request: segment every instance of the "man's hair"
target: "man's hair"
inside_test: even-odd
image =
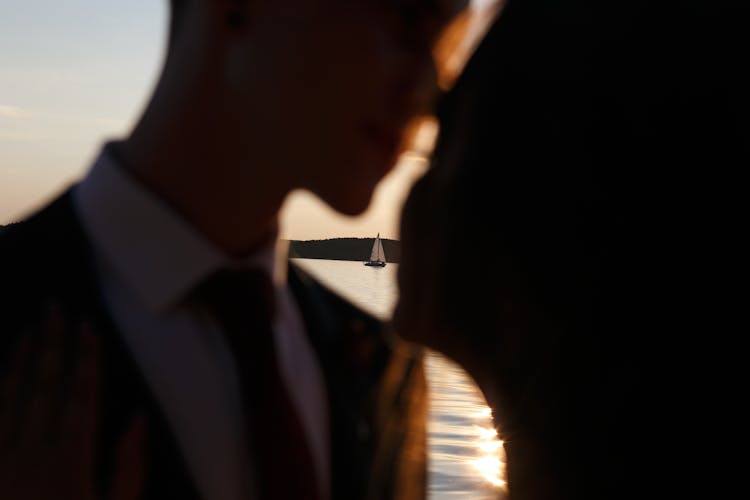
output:
[[[173,45],[176,35],[181,29],[182,22],[186,16],[186,11],[193,0],[170,0],[170,9],[169,42],[170,47]]]

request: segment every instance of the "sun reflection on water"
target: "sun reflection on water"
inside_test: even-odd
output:
[[[432,401],[428,431],[430,454],[430,499],[453,498],[469,491],[475,492],[471,499],[489,499],[504,498],[506,490],[505,459],[503,443],[498,436],[491,410],[471,379],[460,367],[439,354],[429,353],[427,360],[427,372]]]
[[[503,478],[505,477],[504,462],[501,458],[503,441],[497,439],[498,433],[494,427],[477,427],[478,431],[478,439],[477,448],[481,455],[479,458],[475,459],[470,462],[482,475],[488,482],[495,486],[503,487],[507,484]],[[486,408],[489,410],[487,418],[492,418],[491,408]]]

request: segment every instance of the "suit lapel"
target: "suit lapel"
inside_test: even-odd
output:
[[[353,307],[322,287],[297,267],[289,266],[289,285],[300,307],[310,339],[319,357],[326,382],[330,408],[330,427],[332,463],[332,499],[337,500],[365,499],[366,486],[369,482],[375,444],[373,433],[373,413],[375,385],[381,368],[387,359],[387,353],[376,343],[365,338],[368,333],[374,337],[372,330],[377,324]]]
[[[145,416],[147,431],[146,474],[143,498],[198,498],[198,494],[172,431],[165,419],[158,403],[149,388],[103,303],[94,266],[93,252],[74,210],[71,189],[36,215],[3,234],[0,250],[5,258],[12,259],[19,264],[2,285],[3,295],[13,293],[12,302],[5,302],[15,305],[5,324],[11,332],[20,332],[29,321],[44,317],[44,307],[52,301],[62,306],[69,329],[67,359],[72,369],[76,362],[78,333],[75,328],[83,321],[89,322],[100,339],[100,407],[97,470],[96,474],[100,496],[105,497],[113,476],[117,449],[122,435],[137,414]],[[8,345],[8,338],[2,338],[2,348]]]
[[[318,354],[327,384],[330,406],[332,449],[333,500],[372,499],[425,499],[426,471],[426,438],[427,402],[422,357],[404,343],[385,334],[381,323],[322,286],[297,267],[290,264],[289,285],[300,306],[310,338]]]

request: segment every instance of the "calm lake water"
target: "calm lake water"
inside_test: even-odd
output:
[[[493,424],[490,410],[473,382],[459,366],[439,354],[430,352],[427,357],[427,377],[430,390],[430,411],[428,427],[429,499],[434,500],[465,499],[486,500],[501,498],[504,491],[502,487],[504,455]],[[398,265],[390,263],[384,268],[367,267],[360,262],[302,259],[292,259],[298,264],[328,286],[369,312],[384,319],[389,319],[398,296],[396,277]]]

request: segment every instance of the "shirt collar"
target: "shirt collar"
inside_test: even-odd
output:
[[[105,146],[90,171],[74,191],[75,204],[83,225],[97,252],[119,279],[136,292],[151,311],[162,311],[177,304],[187,296],[199,282],[212,272],[224,267],[237,268],[260,268],[265,270],[279,283],[285,281],[287,246],[272,238],[256,252],[241,260],[233,260],[207,239],[177,212],[127,173],[112,155],[109,147]]]

